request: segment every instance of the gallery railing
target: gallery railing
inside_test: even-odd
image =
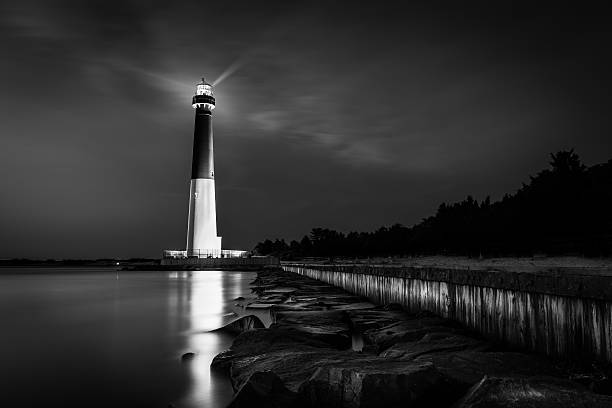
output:
[[[238,250],[224,250],[202,249],[193,249],[189,250],[163,250],[163,258],[243,258],[248,256],[248,251]]]

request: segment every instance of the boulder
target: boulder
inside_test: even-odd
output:
[[[377,307],[373,304],[368,302],[357,302],[353,303],[333,305],[330,307],[334,310],[341,310],[345,311],[352,310],[368,310],[376,308]]]
[[[485,352],[474,350],[465,350],[456,352],[444,352],[425,354],[415,358],[413,362],[423,363],[428,362],[433,363],[436,368],[452,380],[458,387],[466,389],[476,384],[485,376],[514,376],[519,377],[561,375],[549,362],[542,357],[531,354],[516,352]]]
[[[458,325],[450,320],[439,317],[428,317],[424,318],[415,318],[399,321],[386,326],[374,329],[369,329],[364,332],[364,341],[369,344],[377,345],[380,350],[383,350],[398,342],[417,341],[427,334],[439,332],[454,333],[462,332]]]
[[[195,353],[191,352],[186,352],[188,353],[184,353],[181,357],[181,361],[184,362],[190,361],[194,359],[195,357]]]
[[[233,361],[238,359],[249,358],[260,355],[277,351],[288,354],[298,350],[304,350],[305,348],[326,349],[332,349],[326,351],[332,351],[350,348],[351,344],[351,337],[346,338],[344,334],[336,335],[332,335],[328,333],[317,333],[301,331],[294,328],[286,326],[280,327],[273,325],[267,329],[260,329],[243,332],[235,338],[230,349],[219,354],[214,358],[211,364],[211,368],[219,370],[229,370]]]
[[[258,284],[256,285],[252,285],[251,287],[251,291],[254,293],[258,294],[262,294],[267,290],[273,289],[277,285],[269,284]]]
[[[397,303],[388,303],[383,306],[383,309],[387,311],[403,311],[403,307],[401,304]]]
[[[288,329],[298,331],[325,342],[334,348],[341,349],[347,349],[351,347],[351,330],[347,321],[344,311],[277,311],[273,310],[272,317],[275,323],[270,327],[276,329]]]
[[[262,407],[279,408],[292,406],[297,397],[296,393],[289,391],[277,375],[270,371],[254,372],[240,388],[228,406],[228,408],[247,408]]]
[[[232,359],[230,367],[230,379],[234,390],[240,389],[250,376],[259,371],[270,371],[279,377],[289,390],[297,392],[302,384],[308,380],[318,368],[324,365],[336,365],[347,361],[353,361],[359,357],[356,353],[349,351],[343,352],[331,349],[324,349],[307,346],[296,348],[276,349],[255,355],[241,355]]]
[[[378,309],[374,309],[372,310],[351,310],[347,311],[348,318],[353,329],[362,333],[368,330],[380,329],[382,327],[390,325],[397,322],[407,320],[406,313],[395,311],[386,311]]]
[[[286,299],[285,297],[276,295],[269,295],[267,296],[262,296],[258,297],[257,302],[257,303],[266,304],[276,304],[283,303]]]
[[[485,377],[471,389],[458,405],[458,408],[547,408],[565,407],[586,408],[607,408],[612,407],[612,397],[595,394],[577,384],[567,380],[549,377],[511,378],[506,377],[498,378]]]
[[[278,304],[274,305],[271,310],[272,319],[277,312],[286,311],[322,311],[326,309],[325,307],[318,306],[311,302],[284,302],[286,303]]]
[[[421,340],[414,342],[403,342],[397,343],[379,354],[382,357],[397,360],[412,360],[422,355],[433,353],[459,351],[470,349],[485,351],[490,348],[489,344],[471,337],[453,334],[448,332],[441,332],[439,333],[430,333],[425,335]]]
[[[355,360],[333,365],[325,365],[318,369],[308,381],[304,383],[300,390],[300,397],[312,407],[343,407],[358,408],[380,407],[391,408],[423,406],[423,407],[448,406],[458,396],[448,391],[448,382],[444,375],[437,371],[432,364],[411,364],[404,362],[391,362],[375,357],[368,359],[359,357]]]
[[[274,294],[289,295],[297,291],[298,289],[291,287],[274,287],[276,288],[265,290],[264,293],[267,294]]]
[[[265,303],[253,302],[255,303],[250,303],[246,305],[246,309],[269,309],[274,305],[271,303]]]
[[[239,318],[231,322],[220,328],[213,330],[214,331],[222,331],[237,335],[243,332],[251,330],[265,328],[265,326],[262,322],[257,316],[252,315],[248,315]]]

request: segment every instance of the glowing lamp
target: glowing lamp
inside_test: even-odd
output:
[[[203,77],[201,82],[196,85],[196,92],[192,100],[192,107],[196,109],[200,109],[211,112],[215,107],[215,99],[213,95],[212,85],[206,82]]]

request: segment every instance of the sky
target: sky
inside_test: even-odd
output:
[[[459,201],[469,194],[480,200],[513,192],[548,163],[550,153],[573,147],[587,166],[612,159],[611,114],[612,102],[610,14],[583,4],[579,10],[555,3],[459,2],[452,7],[440,2],[358,2],[60,1],[3,0],[0,11],[0,257],[53,258],[159,257],[162,250],[185,248],[194,114],[190,101],[199,78],[216,81],[214,127],[218,228],[225,249],[250,249],[264,238],[298,239],[316,226],[346,231],[365,231],[396,223],[411,225],[434,213],[441,202]]]

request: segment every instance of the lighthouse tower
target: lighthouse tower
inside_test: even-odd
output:
[[[221,256],[221,237],[217,236],[213,145],[212,112],[215,107],[215,100],[211,85],[203,79],[196,86],[196,92],[192,100],[192,106],[195,110],[195,121],[189,204],[187,243],[187,256],[208,256],[217,257]]]

